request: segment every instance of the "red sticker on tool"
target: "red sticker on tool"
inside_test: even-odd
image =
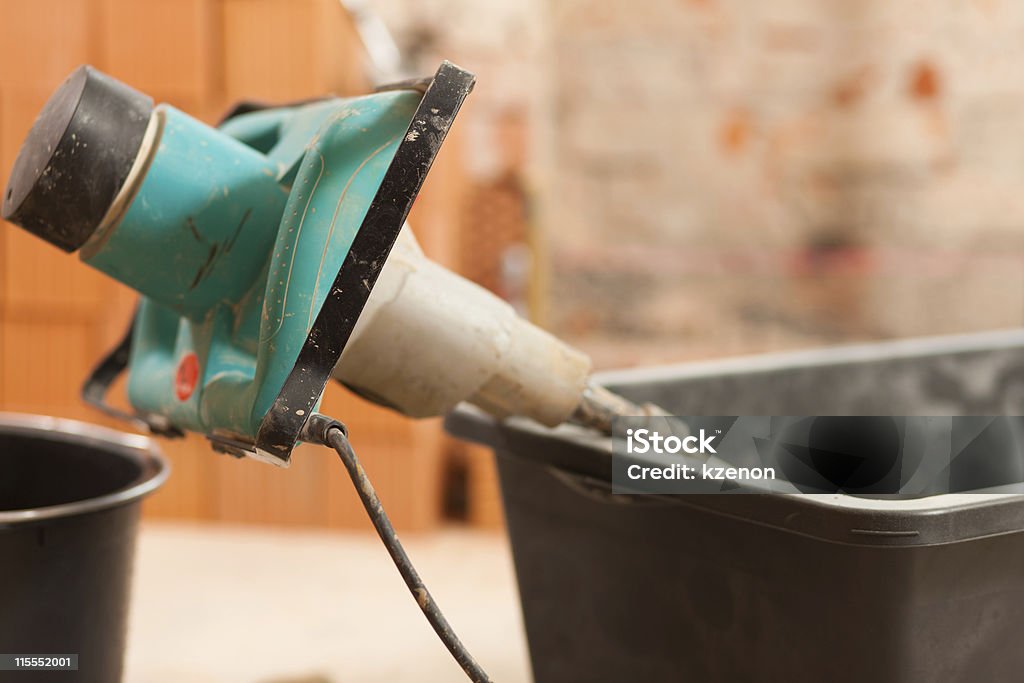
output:
[[[195,353],[191,352],[182,357],[177,368],[175,384],[175,390],[177,398],[181,401],[185,401],[189,399],[193,393],[197,384],[199,377],[199,360]]]

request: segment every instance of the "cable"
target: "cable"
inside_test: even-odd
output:
[[[474,683],[491,683],[491,679],[470,654],[458,638],[417,572],[401,544],[393,527],[373,487],[361,465],[348,439],[343,425],[331,420],[323,433],[323,441],[336,450],[348,472],[363,505],[380,538],[425,617],[458,664]]]

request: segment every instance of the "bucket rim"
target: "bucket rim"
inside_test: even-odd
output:
[[[0,411],[0,432],[33,436],[50,441],[84,443],[103,447],[135,462],[140,468],[140,474],[130,483],[108,494],[68,503],[17,510],[0,511],[0,526],[73,516],[115,507],[139,500],[159,488],[170,475],[170,464],[153,439],[143,435],[124,432],[77,420],[43,415]]]

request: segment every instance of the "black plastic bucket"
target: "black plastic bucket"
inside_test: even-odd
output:
[[[843,495],[631,496],[611,494],[611,441],[576,428],[545,429],[522,419],[499,423],[484,414],[460,408],[445,423],[454,435],[489,445],[495,450],[535,681],[732,683],[736,681],[811,683],[823,682],[1022,681],[1024,649],[1018,645],[1024,629],[1024,494],[942,494],[914,500],[877,500]],[[678,415],[1020,415],[1024,404],[1024,331],[890,343],[613,373],[601,380],[635,401],[651,401]]]
[[[0,653],[10,655],[78,655],[78,671],[0,671],[1,681],[115,683],[121,680],[134,549],[141,499],[162,484],[169,472],[166,462],[148,439],[67,420],[39,416],[0,414]]]

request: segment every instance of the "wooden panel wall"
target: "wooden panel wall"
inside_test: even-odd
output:
[[[334,0],[0,0],[0,172],[4,183],[20,143],[49,93],[80,63],[89,63],[210,123],[232,102],[240,98],[285,101],[335,92],[343,95],[364,92],[362,51],[351,23]],[[81,404],[77,390],[92,364],[122,333],[135,299],[129,291],[51,246],[9,225],[0,229],[0,409],[60,415],[112,424]],[[289,471],[213,454],[201,438],[191,437],[183,441],[163,443],[175,469],[171,480],[146,506],[151,516],[338,527],[365,527],[364,517],[339,461],[324,449],[302,448]],[[439,521],[442,459],[446,443],[437,420],[420,422],[403,419],[332,386],[324,410],[349,422],[357,448],[399,528],[428,529]],[[462,181],[457,155],[446,149],[413,214],[428,253],[444,262],[450,260]]]

